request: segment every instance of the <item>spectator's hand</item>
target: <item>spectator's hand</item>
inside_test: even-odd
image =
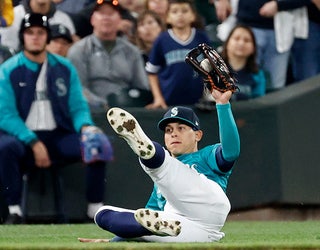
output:
[[[260,15],[264,17],[268,17],[270,18],[274,17],[277,12],[278,12],[278,8],[277,1],[270,1],[266,3],[260,8],[259,13]]]
[[[212,95],[214,99],[217,104],[224,104],[228,103],[232,95],[232,92],[230,90],[225,92],[221,92],[215,89],[213,89],[211,95],[212,93]]]
[[[167,109],[168,107],[164,99],[160,99],[160,98],[158,99],[154,99],[154,102],[144,107],[147,109],[156,109],[158,108]]]
[[[312,0],[311,2],[320,10],[320,0]]]
[[[43,142],[39,141],[32,146],[33,154],[34,152],[35,163],[37,167],[42,168],[49,168],[51,165],[51,161],[46,147]]]
[[[224,21],[232,12],[232,7],[229,0],[215,0],[214,3],[216,11],[216,15],[219,21]]]

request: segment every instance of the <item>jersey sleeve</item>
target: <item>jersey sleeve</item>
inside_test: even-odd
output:
[[[216,104],[219,124],[219,130],[220,140],[222,148],[222,154],[225,160],[229,161],[230,162],[235,160],[239,157],[240,151],[240,140],[238,130],[231,110],[231,106],[229,102],[228,104]]]
[[[16,100],[14,92],[12,86],[10,82],[8,67],[4,65],[0,68],[0,108],[1,112],[0,121],[0,130],[4,131],[9,134],[15,136],[26,145],[28,144],[37,138],[36,134],[32,131],[26,127],[25,123],[20,116],[16,104]]]
[[[157,186],[155,185],[154,184],[153,190],[147,203],[145,207],[154,210],[159,211],[163,211],[166,203],[166,199],[162,196]]]

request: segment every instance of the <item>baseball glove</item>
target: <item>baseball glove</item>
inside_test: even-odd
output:
[[[196,48],[192,49],[187,55],[185,59],[186,63],[190,64],[203,78],[206,87],[207,87],[211,93],[213,89],[217,89],[221,92],[225,92],[229,90],[235,92],[239,90],[238,86],[236,84],[236,80],[233,76],[228,67],[219,54],[214,49],[203,43],[204,44],[199,44]]]
[[[110,142],[108,138],[102,131],[102,130],[97,127],[93,126],[89,126],[84,129],[83,130],[81,134],[81,148],[82,158],[85,163],[91,163],[99,161],[105,161],[105,162],[113,160],[113,149]]]

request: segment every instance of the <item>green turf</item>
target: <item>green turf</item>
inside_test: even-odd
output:
[[[226,234],[225,238],[219,242],[211,243],[148,243],[135,243],[131,242],[123,243],[79,243],[77,237],[92,238],[110,238],[112,235],[107,232],[100,229],[93,224],[50,225],[11,225],[13,226],[3,225],[0,226],[0,249],[8,250],[13,249],[59,249],[63,250],[72,249],[112,249],[139,250],[143,249],[147,250],[180,249],[200,250],[219,249],[320,249],[320,221],[288,222],[254,222],[250,221],[244,222],[237,222],[227,222],[223,230]]]

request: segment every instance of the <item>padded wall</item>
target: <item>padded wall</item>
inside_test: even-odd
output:
[[[227,192],[234,210],[249,208],[269,204],[291,204],[320,205],[320,184],[319,179],[320,171],[320,76],[289,86],[284,89],[261,98],[244,102],[232,103],[234,116],[238,125],[241,141],[241,155],[235,166],[234,171],[231,176]],[[104,111],[94,114],[97,125],[104,129],[109,136],[114,147],[115,155],[115,161],[107,165],[105,204],[133,208],[142,207],[147,201],[153,185],[150,179],[139,166],[137,158],[124,141],[116,136],[106,121]],[[66,212],[71,220],[80,220],[85,217],[86,205],[84,193],[84,168],[80,163],[66,168],[62,171],[65,187]],[[162,133],[156,129],[156,124],[163,114],[163,110],[149,111],[142,108],[127,108],[135,116],[148,135],[155,141],[163,142]],[[200,146],[218,142],[218,125],[215,111],[197,111],[205,134]],[[29,210],[31,214],[35,215],[43,209],[42,204],[35,202],[39,196],[35,189],[30,193],[33,201]],[[0,207],[3,207],[3,200],[0,200]]]

